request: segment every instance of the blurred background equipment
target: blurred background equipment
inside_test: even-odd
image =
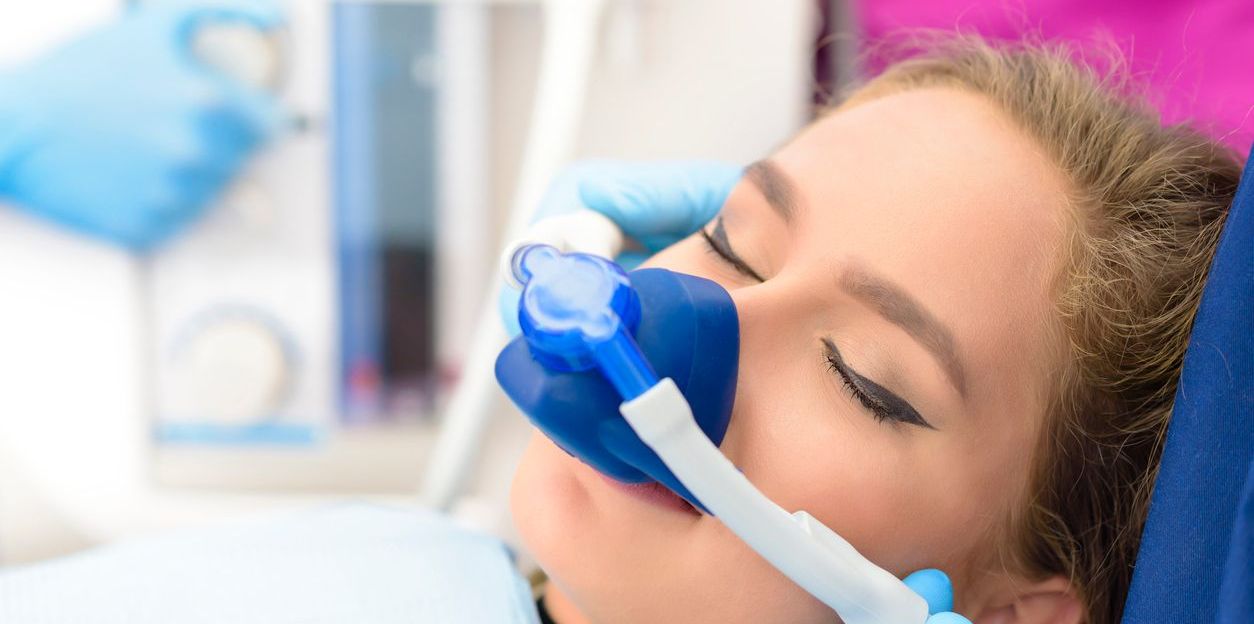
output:
[[[0,284],[7,299],[0,316],[0,563],[29,561],[166,526],[194,524],[261,508],[287,508],[347,495],[415,500],[452,385],[457,382],[511,210],[526,213],[559,167],[578,158],[703,158],[745,163],[768,151],[809,118],[816,11],[812,2],[610,0],[350,1],[286,2],[287,26],[276,34],[223,25],[196,33],[196,61],[275,92],[294,121],[190,230],[151,252],[137,256],[47,227],[13,210],[0,210]],[[59,0],[0,9],[0,68],[14,64],[114,18],[125,3],[114,0]],[[528,427],[500,401],[456,508],[506,538],[505,492]]]
[[[214,31],[200,41],[217,66],[249,76],[259,54],[275,57],[260,65],[279,68],[275,89],[298,120],[295,131],[246,173],[199,228],[144,260],[144,295],[152,337],[148,364],[154,381],[155,477],[164,484],[240,488],[403,491],[412,484],[432,428],[439,389],[457,376],[457,351],[464,336],[455,323],[478,303],[462,294],[483,279],[492,233],[488,188],[488,26],[485,6],[351,3],[292,3],[288,33],[273,46],[245,46],[247,32]]]

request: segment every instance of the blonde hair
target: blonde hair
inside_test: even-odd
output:
[[[1031,579],[1061,574],[1071,580],[1085,606],[1086,620],[1096,624],[1118,623],[1130,581],[1188,338],[1212,256],[1241,172],[1237,156],[1185,127],[1163,127],[1153,111],[1130,93],[1117,64],[1106,73],[1076,62],[1073,49],[1035,44],[991,44],[972,37],[952,37],[927,44],[925,51],[894,65],[855,91],[842,107],[912,88],[955,87],[979,94],[997,104],[1043,147],[1072,185],[1069,237],[1064,264],[1054,283],[1061,342],[1067,346],[1059,367],[1053,372],[1044,429],[1033,456],[1026,499],[1006,519],[999,561]]]

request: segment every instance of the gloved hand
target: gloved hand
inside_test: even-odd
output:
[[[220,0],[136,9],[127,12],[119,21],[87,35],[23,67],[0,74],[0,197],[42,217],[91,235],[139,249],[153,245],[195,218],[240,168],[252,151],[279,128],[283,117],[274,98],[201,64],[192,56],[190,41],[200,26],[210,22],[243,23],[266,31],[279,25],[283,18],[277,7],[267,2]]]
[[[695,232],[716,215],[741,177],[743,167],[714,161],[658,161],[654,162],[588,161],[570,166],[557,177],[545,193],[533,221],[582,209],[591,209],[607,216],[644,249],[626,251],[617,259],[629,271],[649,256]],[[499,304],[502,318],[511,336],[518,333],[518,290],[503,287]]]
[[[926,620],[926,624],[972,624],[969,620],[959,614],[952,612],[953,604],[953,594],[952,585],[948,577],[942,571],[934,569],[925,569],[911,574],[904,579],[904,583],[927,601],[929,608],[930,617]]]

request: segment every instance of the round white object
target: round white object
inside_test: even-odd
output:
[[[289,380],[290,366],[281,341],[273,329],[258,320],[236,317],[226,317],[197,328],[175,355],[171,363],[173,412],[176,418],[223,424],[247,424],[270,416],[278,406]]]

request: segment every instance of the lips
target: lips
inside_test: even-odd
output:
[[[701,514],[692,505],[663,485],[655,481],[650,481],[645,483],[633,484],[624,483],[603,475],[598,475],[614,489],[640,501],[665,509],[682,513],[698,516]]]

